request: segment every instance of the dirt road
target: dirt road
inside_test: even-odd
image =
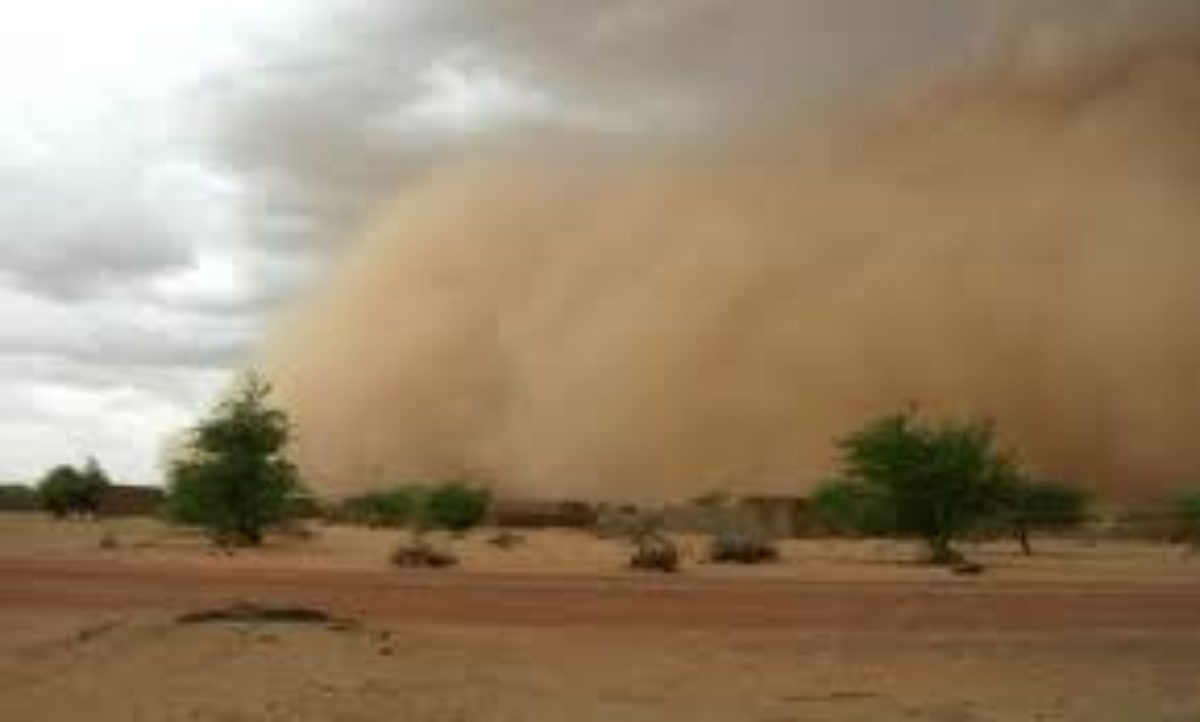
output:
[[[374,572],[315,569],[277,569],[99,561],[92,559],[0,559],[0,613],[5,609],[61,609],[65,611],[181,611],[238,600],[310,605],[341,615],[385,621],[520,626],[630,627],[639,625],[683,629],[864,629],[884,631],[1200,630],[1200,581],[1116,583],[1016,582],[992,579],[948,579],[944,582],[837,582],[748,578],[732,580],[689,576],[500,574],[379,570]]]
[[[81,536],[76,549],[46,546],[34,552],[0,554],[0,719],[184,722],[308,722],[407,719],[429,722],[553,720],[655,722],[663,720],[865,722],[894,719],[934,722],[1200,720],[1200,581],[1192,567],[1140,557],[1110,565],[1085,554],[1043,557],[1046,568],[1019,566],[1001,555],[982,577],[959,578],[930,569],[845,563],[836,580],[821,558],[793,553],[789,563],[766,569],[718,569],[695,565],[674,576],[589,571],[460,569],[425,572],[390,569],[382,563],[390,536],[360,547],[330,531],[318,545],[275,548],[228,558],[191,546],[98,551],[92,536]],[[312,606],[361,623],[346,625],[181,625],[175,615],[237,601]],[[620,557],[600,559],[617,571]],[[527,548],[530,559],[553,558]],[[480,549],[467,559],[483,566]]]

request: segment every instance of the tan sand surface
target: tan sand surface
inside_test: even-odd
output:
[[[35,516],[0,516],[0,719],[91,722],[201,720],[573,720],[764,720],[1080,720],[1200,720],[1200,559],[1186,559],[1178,549],[1134,543],[1047,541],[1040,556],[1024,560],[1006,543],[971,548],[990,568],[982,577],[965,579],[906,563],[910,547],[876,542],[789,541],[781,565],[734,570],[690,561],[683,573],[669,577],[624,572],[622,543],[577,532],[537,532],[507,552],[487,544],[488,530],[448,541],[465,560],[461,569],[436,572],[394,571],[384,561],[398,533],[323,527],[312,540],[275,539],[264,550],[226,555],[212,552],[198,539],[144,520],[52,524]],[[178,613],[243,600],[319,606],[351,624],[177,624]],[[119,549],[99,549],[103,534],[117,536]],[[698,557],[703,540],[683,539]]]

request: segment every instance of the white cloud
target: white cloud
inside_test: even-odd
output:
[[[64,459],[95,453],[125,477],[156,480],[160,439],[191,419],[252,346],[266,310],[304,285],[318,267],[324,250],[352,231],[372,204],[497,128],[526,127],[607,133],[647,132],[693,125],[711,109],[705,94],[739,95],[762,84],[762,76],[791,72],[774,61],[796,53],[795,25],[806,2],[767,0],[754,10],[735,13],[727,0],[667,0],[650,12],[640,0],[600,4],[411,0],[402,3],[365,0],[39,0],[33,3],[0,0],[0,406],[0,476],[27,475]]]
[[[260,322],[260,300],[279,294],[256,286],[261,278],[275,284],[276,271],[254,274],[254,263],[222,250],[249,246],[240,183],[211,159],[200,141],[213,117],[193,102],[204,84],[240,77],[269,49],[282,48],[304,36],[318,2],[263,0],[199,0],[165,3],[148,0],[40,0],[34,3],[0,1],[0,410],[0,477],[27,477],[52,464],[96,453],[121,476],[143,482],[159,479],[157,460],[162,437],[192,420],[244,353]]]
[[[90,364],[81,365],[53,357],[0,355],[0,408],[6,409],[0,424],[1,479],[31,481],[52,465],[65,462],[81,462],[88,456],[97,456],[118,479],[134,483],[155,483],[160,477],[159,450],[172,433],[192,423],[212,395],[225,383],[226,373],[218,371],[182,373],[170,370],[133,371],[125,370],[108,371]]]
[[[418,75],[421,92],[405,110],[405,115],[421,126],[437,130],[466,131],[482,129],[500,122],[527,119],[542,120],[555,115],[558,105],[545,93],[529,87],[524,87],[493,69],[460,65],[445,59],[438,59]]]

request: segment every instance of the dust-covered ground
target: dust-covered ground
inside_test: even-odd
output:
[[[147,521],[54,524],[33,516],[0,516],[0,719],[7,720],[641,720],[1200,720],[1200,558],[1186,559],[1178,549],[1147,544],[1058,540],[1042,542],[1039,557],[1023,559],[1011,544],[978,545],[968,551],[989,566],[981,578],[963,578],[905,563],[913,550],[890,542],[789,541],[780,565],[731,569],[699,563],[702,539],[684,539],[689,558],[683,573],[670,577],[627,573],[623,543],[578,532],[538,532],[508,551],[490,546],[486,530],[450,543],[463,558],[462,569],[434,572],[399,571],[385,564],[398,533],[322,527],[315,538],[275,540],[265,549],[228,556],[208,550],[198,540]],[[346,622],[179,624],[178,614],[239,600],[319,607]],[[99,538],[112,535],[119,548],[100,549]]]

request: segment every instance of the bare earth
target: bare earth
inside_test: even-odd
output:
[[[905,563],[910,548],[873,542],[790,542],[779,565],[735,570],[692,562],[679,576],[649,576],[623,571],[623,545],[581,533],[541,532],[511,551],[492,548],[484,531],[452,543],[465,562],[459,570],[428,572],[390,570],[385,559],[397,533],[323,528],[315,540],[276,540],[264,550],[227,557],[149,521],[53,524],[32,516],[0,515],[0,720],[224,720],[722,720],[1200,720],[1200,559],[1185,559],[1177,549],[1149,545],[1055,541],[1029,561],[1001,543],[969,550],[990,567],[983,577],[966,579]],[[315,606],[354,623],[179,625],[178,614],[239,600]],[[121,548],[101,551],[97,541],[108,531]],[[692,557],[700,557],[701,539],[683,539]]]

